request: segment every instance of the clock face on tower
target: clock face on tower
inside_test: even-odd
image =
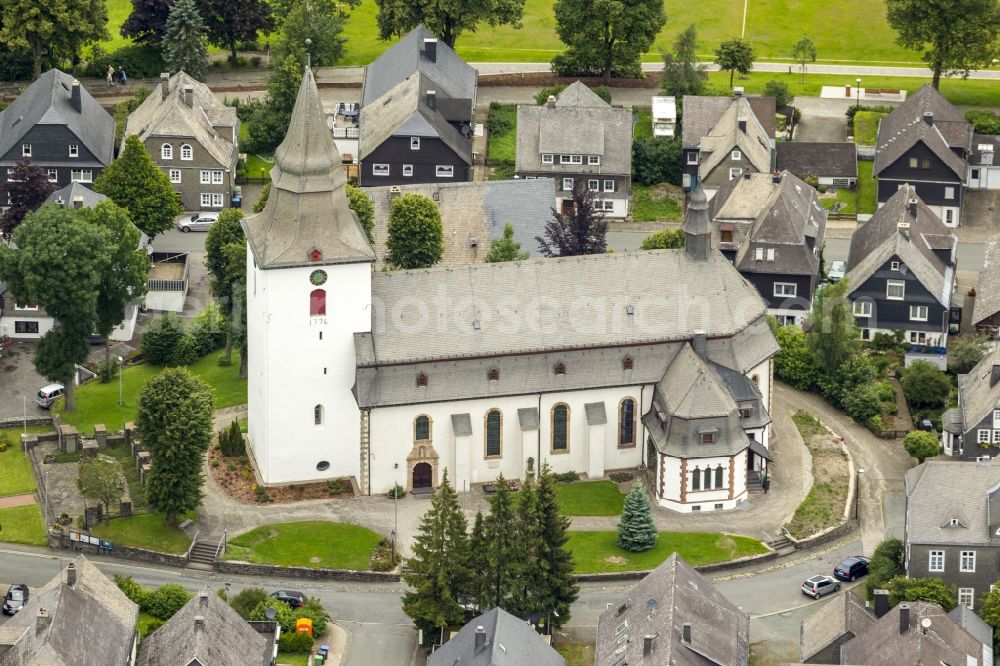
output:
[[[327,281],[327,273],[322,270],[314,270],[310,275],[310,281],[312,284],[317,286],[322,285]]]

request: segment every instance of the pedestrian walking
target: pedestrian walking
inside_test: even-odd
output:
[[[108,87],[114,87],[114,77],[115,71],[112,65],[109,64],[106,74],[106,79]]]
[[[128,78],[126,73],[124,69],[120,66],[118,72],[120,81],[123,86],[127,84]]]

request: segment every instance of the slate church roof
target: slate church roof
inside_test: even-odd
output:
[[[427,658],[427,666],[564,666],[566,660],[553,648],[527,623],[500,608],[495,608],[469,621],[457,633]]]

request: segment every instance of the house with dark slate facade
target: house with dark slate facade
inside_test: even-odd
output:
[[[477,89],[477,72],[421,24],[366,67],[362,91],[362,106],[359,119],[359,184],[365,187],[411,183],[472,181],[474,115]]]
[[[880,122],[877,137],[873,177],[878,179],[877,200],[880,206],[888,202],[902,186],[908,184],[916,189],[916,193],[948,227],[959,227],[963,204],[969,157],[972,150],[973,131],[960,109],[950,103],[929,84],[925,84]]]
[[[543,666],[565,666],[565,660],[530,624],[500,608],[496,607],[468,622],[446,642],[427,658],[427,666],[516,666],[520,665]]]
[[[73,182],[92,183],[114,158],[115,122],[111,115],[101,107],[74,77],[55,68],[45,72],[0,114],[0,182],[5,182],[10,169],[25,158],[46,170],[50,182],[61,188]]]
[[[949,314],[954,287],[958,244],[955,236],[917,194],[913,186],[904,185],[866,222],[852,234],[848,262],[848,295],[863,339],[870,340],[879,332],[903,331],[907,343],[933,348],[946,347],[949,327]]]
[[[930,460],[907,471],[904,480],[906,500],[906,518],[904,530],[904,561],[906,576],[912,578],[936,577],[957,588],[957,603],[975,610],[983,597],[997,581],[1000,570],[1000,465],[993,465],[988,458],[979,462]]]
[[[945,454],[968,460],[980,460],[985,457],[992,458],[1000,456],[1000,348],[995,348],[968,373],[958,376],[958,407],[947,410],[942,417],[942,446]]]

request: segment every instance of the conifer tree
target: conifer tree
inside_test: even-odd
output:
[[[484,585],[486,566],[485,520],[481,511],[477,511],[469,539],[471,580],[466,593],[476,605],[479,612],[484,612],[489,609],[483,607],[481,602],[485,598]]]
[[[163,56],[164,62],[171,73],[183,71],[193,78],[201,82],[206,81],[208,62],[206,27],[194,0],[176,0],[170,9],[166,24],[163,42]]]
[[[508,585],[511,599],[509,611],[517,616],[522,617],[542,611],[542,602],[545,596],[547,577],[547,571],[540,557],[543,551],[542,534],[536,485],[531,475],[528,475],[519,494],[517,504],[516,526],[515,530],[523,555],[517,576]]]
[[[483,548],[485,552],[485,569],[483,573],[483,585],[479,602],[480,610],[488,610],[498,606],[507,610],[512,608],[511,592],[521,572],[524,555],[522,540],[516,528],[517,523],[514,502],[506,480],[501,473],[496,482],[496,493],[489,498],[491,513],[483,519]]]
[[[570,606],[578,597],[579,587],[573,575],[573,564],[572,555],[565,547],[568,540],[567,531],[570,526],[570,519],[560,512],[556,494],[556,481],[548,464],[543,464],[537,486],[537,508],[540,531],[540,552],[538,558],[539,565],[543,572],[540,611],[545,613],[552,626],[559,627],[570,619]]]
[[[462,623],[463,610],[460,600],[470,583],[469,554],[469,539],[466,532],[467,522],[458,501],[457,494],[448,482],[446,469],[441,484],[433,495],[431,507],[423,516],[413,547],[413,556],[407,560],[408,569],[403,578],[411,590],[405,593],[403,599],[403,610],[422,629],[440,628],[443,637],[448,625]]]
[[[648,550],[654,547],[657,541],[658,533],[652,517],[650,501],[642,483],[636,482],[625,499],[623,511],[618,526],[618,545],[626,551],[636,552]]]

